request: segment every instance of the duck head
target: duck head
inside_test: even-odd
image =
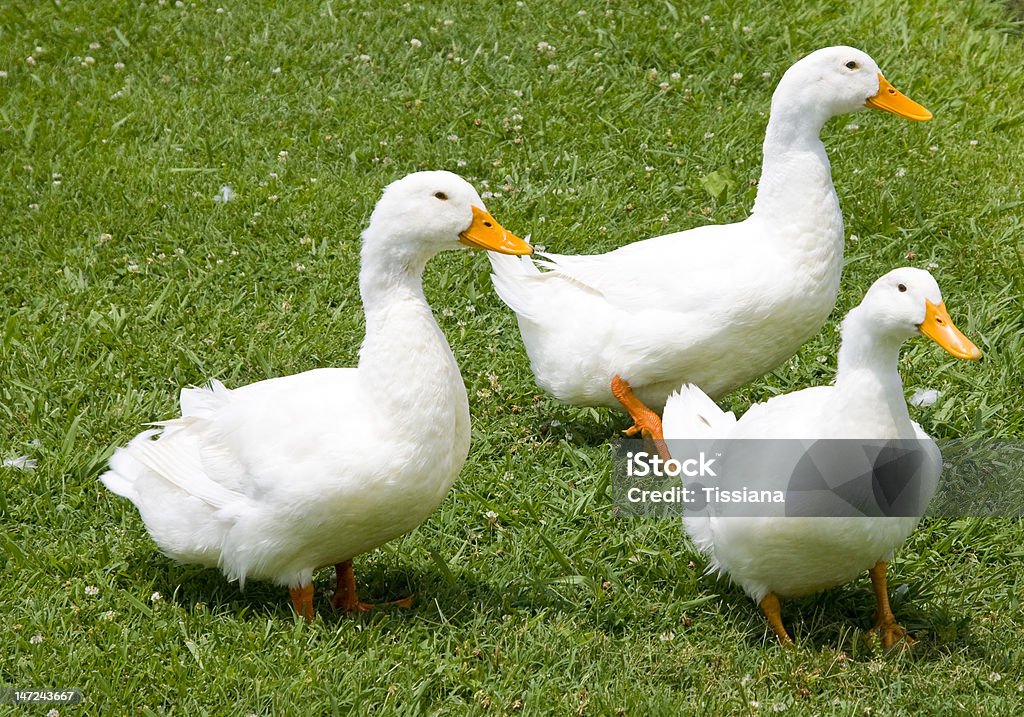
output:
[[[880,278],[873,284],[856,310],[861,325],[871,327],[871,331],[877,335],[900,342],[919,334],[928,337],[956,358],[975,360],[981,358],[982,353],[953,323],[945,306],[938,285],[929,272],[920,269],[905,267],[891,271]]]
[[[515,255],[531,254],[533,250],[529,244],[505,229],[488,213],[482,200],[472,185],[457,175],[446,171],[421,171],[406,176],[388,185],[374,209],[363,236],[364,246],[387,247],[401,254],[430,256],[438,252],[467,246]]]
[[[772,114],[794,111],[821,119],[822,123],[830,117],[871,108],[883,110],[911,120],[930,120],[932,113],[898,91],[885,79],[874,60],[861,50],[846,46],[834,46],[814,51],[791,66],[780,81],[772,100]]]

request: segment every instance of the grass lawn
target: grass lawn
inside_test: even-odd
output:
[[[215,571],[174,564],[156,551],[131,503],[107,493],[96,479],[110,453],[150,421],[175,416],[178,388],[216,377],[232,386],[321,366],[354,364],[363,331],[357,284],[359,234],[383,185],[417,168],[450,168],[473,181],[502,225],[554,251],[593,253],[664,232],[743,218],[751,205],[771,91],[790,63],[821,45],[853,44],[873,55],[894,85],[935,112],[931,123],[912,123],[876,111],[833,120],[823,131],[847,224],[847,266],[834,319],[785,366],[726,399],[729,409],[832,378],[839,319],[877,276],[901,264],[932,269],[955,322],[987,355],[982,363],[957,362],[925,340],[908,343],[901,368],[907,389],[938,388],[940,401],[912,413],[934,437],[1024,437],[1024,256],[1024,103],[1024,42],[1018,4],[949,0],[747,3],[667,0],[392,3],[335,0],[236,2],[3,2],[0,18],[0,458],[29,455],[35,470],[0,469],[0,685],[83,689],[86,703],[59,714],[583,714],[1016,715],[1024,713],[1024,523],[1019,519],[926,520],[889,570],[895,612],[920,641],[912,652],[886,654],[864,642],[874,602],[867,579],[783,607],[797,650],[782,650],[753,603],[734,587],[702,576],[704,564],[675,521],[619,519],[610,513],[608,443],[627,422],[611,412],[567,408],[537,394],[512,314],[491,292],[486,257],[466,251],[442,255],[428,266],[425,287],[469,387],[474,433],[469,461],[455,489],[433,517],[411,534],[355,561],[363,598],[376,601],[416,593],[414,608],[340,619],[328,607],[333,571],[316,576],[318,620],[309,626],[293,616],[285,590],[254,582],[241,592]],[[0,714],[44,714],[48,707],[0,707]]]

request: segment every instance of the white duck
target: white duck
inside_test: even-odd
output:
[[[844,234],[843,221],[820,131],[829,118],[873,106],[916,121],[930,119],[931,113],[892,88],[869,55],[850,47],[832,47],[815,51],[788,69],[774,93],[763,148],[763,166],[754,208],[748,219],[734,224],[705,226],[634,243],[602,255],[578,256],[546,254],[542,272],[532,260],[491,256],[494,288],[505,303],[514,310],[537,383],[563,403],[620,408],[609,387],[613,376],[618,374],[628,381],[641,399],[659,412],[670,392],[684,382],[695,383],[715,398],[779,366],[821,327],[835,305],[842,267]]]
[[[295,612],[310,620],[314,617],[312,575],[318,567],[336,565],[338,582],[333,605],[342,610],[361,610],[371,607],[357,598],[351,559],[415,528],[435,510],[460,472],[470,445],[470,419],[465,386],[453,356],[422,292],[422,271],[433,254],[465,244],[496,251],[525,254],[533,249],[495,222],[472,186],[452,172],[432,171],[412,174],[387,186],[363,234],[359,285],[366,317],[366,331],[357,368],[324,368],[262,381],[231,390],[214,380],[208,387],[181,390],[181,417],[162,423],[163,429],[145,431],[115,453],[101,479],[110,490],[133,501],[159,549],[177,561],[220,567],[230,580],[262,579],[289,586]]]
[[[941,464],[937,446],[909,416],[897,367],[901,343],[916,334],[925,334],[958,359],[979,359],[982,353],[953,325],[932,275],[920,269],[900,268],[886,274],[872,285],[861,304],[849,312],[843,323],[835,385],[807,388],[752,406],[739,420],[722,410],[696,386],[687,385],[668,398],[663,417],[664,439],[915,439],[928,459],[922,463],[920,496],[926,506],[937,485]],[[685,526],[696,546],[710,558],[709,571],[727,575],[760,605],[781,642],[791,643],[780,617],[779,598],[804,595],[850,581],[868,570],[877,600],[874,628],[886,648],[907,637],[890,610],[886,587],[886,562],[918,524],[920,517],[803,518],[799,517],[742,518],[687,517]],[[663,428],[656,415],[637,401],[625,383],[617,381],[617,390],[645,435],[661,440]],[[753,456],[755,465],[768,463]]]

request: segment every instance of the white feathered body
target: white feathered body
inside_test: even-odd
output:
[[[770,592],[782,597],[805,595],[848,582],[882,561],[891,559],[893,552],[912,532],[921,518],[912,517],[766,517],[754,518],[692,517],[685,519],[685,527],[696,547],[709,557],[709,571],[728,576],[757,602]],[[909,416],[900,390],[897,402],[879,402],[880,392],[870,381],[861,386],[846,386],[850,391],[839,391],[835,386],[807,388],[752,406],[740,420],[720,409],[695,386],[686,386],[667,401],[663,423],[667,439],[700,438],[756,439],[918,439],[927,454],[927,468],[923,477],[922,495],[927,503],[937,486],[941,462],[937,446]]]
[[[716,398],[778,367],[824,324],[836,301],[842,267],[844,228],[839,203],[832,184],[828,159],[815,131],[803,143],[778,140],[770,133],[765,142],[765,165],[753,214],[741,223],[712,225],[637,242],[602,255],[545,255],[546,261],[490,254],[493,284],[502,300],[514,310],[537,383],[564,403],[621,408],[609,389],[616,373],[629,382],[639,399],[659,411],[670,393],[682,383],[694,383]]]
[[[153,539],[165,554],[179,561],[221,567],[230,579],[260,578],[292,587],[309,583],[313,570],[349,559],[413,529],[435,510],[455,480],[468,454],[470,431],[468,404],[463,381],[447,343],[417,288],[392,290],[396,296],[371,314],[358,368],[327,368],[259,382],[230,391],[215,381],[207,388],[182,390],[182,417],[165,423],[162,430],[146,431],[112,456],[111,470],[101,477],[109,489],[134,501]]]

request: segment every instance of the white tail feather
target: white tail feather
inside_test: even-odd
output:
[[[664,409],[662,421],[664,434],[667,439],[690,439],[719,437],[729,430],[736,422],[735,415],[731,412],[722,411],[715,402],[694,384],[685,384],[668,398]]]
[[[180,403],[182,417],[211,418],[224,404],[230,395],[230,391],[219,381],[212,378],[206,387],[185,388],[180,391]]]
[[[532,307],[533,294],[527,285],[530,280],[541,275],[533,261],[527,256],[520,257],[487,252],[494,273],[490,275],[498,297],[518,315],[532,320],[534,315]]]

